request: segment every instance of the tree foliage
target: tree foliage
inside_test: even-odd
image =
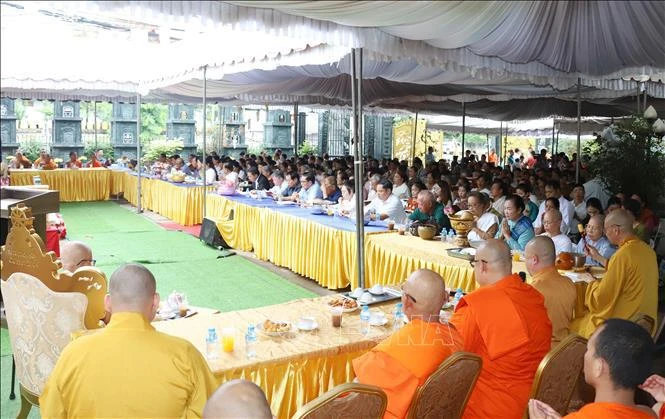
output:
[[[315,154],[318,152],[318,148],[313,145],[309,142],[305,140],[300,146],[298,150],[298,156],[302,156],[310,154]]]
[[[167,156],[171,156],[175,154],[179,154],[183,149],[184,145],[182,140],[167,140],[157,139],[148,143],[145,147],[143,156],[146,161],[153,161],[157,160],[162,153],[166,154]]]
[[[584,148],[584,152],[589,158],[589,170],[591,174],[600,178],[610,191],[629,193],[640,193],[645,195],[650,202],[656,202],[657,198],[662,195],[665,190],[665,142],[662,137],[656,135],[652,129],[652,123],[641,117],[635,117],[623,121],[614,131],[616,139],[606,140],[599,137],[589,142]]]
[[[162,136],[166,129],[166,124],[168,113],[168,106],[159,104],[141,104],[141,132],[140,136],[142,143],[147,143],[152,140]]]

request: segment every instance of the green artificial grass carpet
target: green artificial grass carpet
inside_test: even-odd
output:
[[[98,268],[105,272],[108,280],[116,268],[126,263],[142,263],[156,276],[158,292],[164,300],[173,290],[185,293],[191,305],[212,308],[225,312],[282,303],[301,298],[317,297],[316,295],[239,256],[217,259],[220,252],[205,245],[196,238],[187,233],[165,230],[149,220],[113,202],[88,202],[84,203],[61,203],[61,212],[67,225],[67,239],[80,240],[91,246]],[[0,418],[14,418],[20,407],[20,395],[12,402],[8,399],[11,376],[11,351],[7,329],[1,329],[0,334]],[[39,418],[39,409],[33,408],[30,417]]]

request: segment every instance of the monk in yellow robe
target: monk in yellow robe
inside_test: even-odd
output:
[[[531,286],[523,283],[518,275],[512,273],[512,261],[509,246],[503,241],[491,239],[486,241],[478,248],[473,262],[475,277],[480,287],[461,299],[451,320],[464,339],[464,350],[478,354],[483,360],[482,370],[465,410],[463,418],[521,418],[526,409],[530,390],[537,368],[551,347],[552,326],[547,314],[543,296]]]
[[[615,317],[617,318],[630,319],[638,313],[644,313],[657,320],[658,294],[658,268],[655,252],[645,243],[633,234],[634,216],[622,208],[611,212],[605,220],[604,226],[606,236],[611,243],[620,247],[609,260],[606,273],[602,279],[589,284],[585,297],[585,305],[588,311],[584,316],[575,320],[571,326],[571,330],[587,338],[592,334],[595,329],[607,319]],[[589,247],[588,251],[592,254],[598,250]]]
[[[218,385],[201,353],[190,343],[182,339],[157,332],[149,322],[154,318],[159,302],[154,276],[143,266],[130,264],[118,268],[110,278],[110,293],[106,298],[106,308],[112,315],[109,325],[97,333],[81,337],[70,343],[61,354],[40,398],[41,415],[46,418],[93,417],[132,417],[136,418],[201,417],[206,401]]]
[[[439,317],[440,309],[447,300],[447,296],[443,279],[436,272],[424,269],[412,273],[402,287],[402,301],[405,315],[410,321],[397,332],[367,353],[353,361],[354,371],[360,383],[375,385],[382,388],[388,396],[388,404],[384,418],[404,418],[407,413],[415,392],[439,366],[443,361],[453,353],[462,350],[462,340],[455,328],[446,323],[441,323]]]
[[[570,279],[560,274],[555,266],[555,245],[551,238],[546,236],[537,236],[526,245],[524,257],[527,270],[532,277],[531,285],[543,295],[548,316],[552,324],[553,342],[559,342],[569,334],[569,327],[572,320],[577,299],[577,289]]]
[[[584,373],[585,381],[594,388],[596,393],[594,403],[587,404],[577,412],[564,416],[568,419],[653,419],[657,417],[654,411],[645,406],[635,405],[634,400],[635,391],[649,375],[653,364],[653,356],[655,345],[650,335],[640,326],[627,320],[619,319],[609,319],[594,332],[587,344],[587,350],[584,356]],[[529,419],[555,419],[561,417],[560,413],[539,400],[529,400]]]

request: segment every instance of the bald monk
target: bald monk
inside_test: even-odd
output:
[[[462,350],[462,340],[454,327],[440,321],[439,316],[440,310],[447,299],[444,282],[440,275],[430,270],[422,269],[412,273],[402,287],[402,301],[405,315],[410,321],[392,336],[380,343],[369,352],[353,361],[354,371],[360,383],[375,385],[382,388],[387,393],[388,403],[385,418],[405,418],[415,392],[439,366],[443,361],[453,353]]]
[[[249,381],[239,379],[235,379],[227,382],[221,385],[210,398],[206,404],[203,413],[203,418],[242,418],[265,419],[272,419],[273,415],[265,395],[259,386]]]
[[[61,252],[60,258],[63,266],[63,269],[72,272],[76,271],[78,268],[86,266],[93,266],[94,261],[91,247],[80,241],[69,241],[64,243]]]
[[[463,297],[458,304],[451,320],[464,339],[464,350],[478,354],[484,360],[481,373],[464,412],[463,418],[519,418],[524,414],[533,379],[539,364],[551,347],[552,326],[544,304],[544,297],[533,287],[523,283],[517,274],[512,274],[512,261],[509,247],[505,242],[491,238],[480,245],[472,262],[476,280],[480,288]]]
[[[597,327],[607,319],[612,318],[630,319],[638,313],[644,313],[657,320],[658,292],[658,268],[655,252],[633,233],[634,218],[631,213],[622,208],[609,213],[604,222],[604,226],[607,238],[613,244],[619,247],[615,254],[609,260],[606,273],[602,279],[589,284],[585,297],[585,305],[588,312],[582,317],[575,320],[571,326],[571,330],[585,337],[589,337]],[[589,246],[591,255],[598,251]]]
[[[655,345],[649,334],[640,326],[624,319],[609,319],[597,329],[587,343],[587,350],[584,357],[584,380],[595,389],[595,402],[586,405],[577,412],[564,416],[569,419],[652,419],[657,417],[654,411],[645,406],[635,405],[634,401],[635,391],[649,375],[652,367]],[[561,415],[545,403],[535,400],[529,400],[529,415],[531,419],[560,419]]]
[[[62,352],[40,398],[41,417],[53,418],[76,417],[161,417],[200,417],[207,399],[216,387],[218,383],[201,354],[191,343],[180,338],[157,332],[150,323],[156,313],[159,303],[155,279],[151,272],[141,265],[129,264],[117,269],[110,278],[109,294],[105,300],[106,309],[112,313],[110,324],[96,333],[81,337],[70,343]]]
[[[555,245],[552,239],[546,236],[537,236],[527,244],[524,255],[526,268],[532,278],[531,285],[543,295],[548,316],[552,324],[552,339],[555,343],[560,341],[569,334],[569,327],[573,318],[575,305],[577,298],[577,290],[572,281],[559,273],[555,266]]]

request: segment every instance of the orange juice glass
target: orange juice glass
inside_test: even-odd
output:
[[[235,328],[224,328],[222,331],[222,350],[225,352],[234,352],[235,335]]]

